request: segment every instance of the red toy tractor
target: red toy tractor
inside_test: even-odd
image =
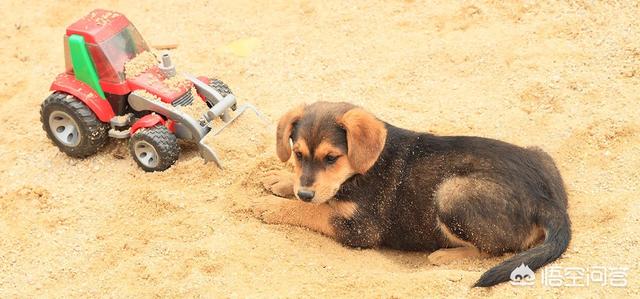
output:
[[[73,157],[83,158],[95,154],[110,138],[130,138],[129,145],[131,154],[139,166],[146,171],[162,171],[174,164],[179,154],[178,138],[197,143],[201,156],[207,161],[215,161],[217,165],[222,166],[213,149],[203,143],[203,138],[212,131],[216,134],[249,108],[262,117],[255,107],[245,104],[236,110],[236,99],[226,84],[216,79],[186,75],[178,77],[168,54],[161,55],[162,63],[153,55],[142,37],[125,16],[119,13],[98,9],[68,27],[64,38],[66,71],[58,76],[51,86],[52,93],[41,105],[41,121],[48,136],[61,151]],[[141,55],[152,57],[151,64],[145,65],[134,72],[129,72],[127,64]],[[188,114],[182,110],[200,100],[207,104],[199,119]],[[213,121],[219,117],[224,124],[219,129],[213,130]]]

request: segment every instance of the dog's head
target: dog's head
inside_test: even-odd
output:
[[[346,103],[318,102],[310,105],[302,105],[291,110],[281,117],[278,124],[276,145],[278,157],[284,162],[289,160],[293,151],[295,172],[294,193],[299,199],[309,202],[320,203],[325,202],[333,197],[345,181],[355,174],[364,174],[372,167],[377,160],[384,147],[387,132],[384,123],[359,107]]]

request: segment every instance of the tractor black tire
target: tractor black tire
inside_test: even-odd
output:
[[[76,158],[84,158],[94,154],[107,143],[109,125],[100,121],[94,113],[86,105],[73,95],[61,92],[54,92],[43,101],[40,111],[42,125],[48,137],[61,151],[70,156]]]
[[[153,127],[140,129],[133,134],[129,141],[130,152],[133,158],[140,167],[147,172],[164,171],[173,165],[178,159],[180,150],[176,136],[172,133],[163,125],[158,125]]]
[[[222,81],[218,79],[211,79],[208,85],[214,89],[218,92],[224,97],[228,95],[229,94],[233,94],[233,93],[227,84]],[[236,110],[236,106],[235,104],[230,108],[234,111]]]
[[[233,94],[227,84],[222,81],[218,79],[211,79],[208,85],[217,91],[224,97],[229,94]]]

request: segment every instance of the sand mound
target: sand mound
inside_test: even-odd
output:
[[[205,137],[203,142],[215,150],[222,161],[233,161],[231,165],[224,163],[233,169],[234,165],[239,163],[244,164],[256,157],[256,153],[264,153],[272,150],[272,148],[267,146],[272,144],[272,139],[274,138],[273,127],[267,120],[261,118],[251,110],[247,110],[241,116],[231,123],[226,124],[220,120],[214,122],[213,131]],[[231,112],[232,116],[235,113]]]

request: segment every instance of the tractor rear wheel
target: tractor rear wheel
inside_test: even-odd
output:
[[[144,170],[148,172],[161,171],[165,170],[172,166],[178,159],[180,149],[178,145],[176,136],[169,131],[164,125],[158,125],[153,127],[140,129],[130,138],[129,145],[131,154],[138,165]]]
[[[83,103],[74,96],[61,92],[54,92],[42,103],[40,113],[44,131],[46,131],[47,135],[61,151],[72,157],[79,158],[83,158],[95,154],[101,147],[105,145],[108,139],[108,132],[109,126],[105,123],[101,122],[91,110]]]

